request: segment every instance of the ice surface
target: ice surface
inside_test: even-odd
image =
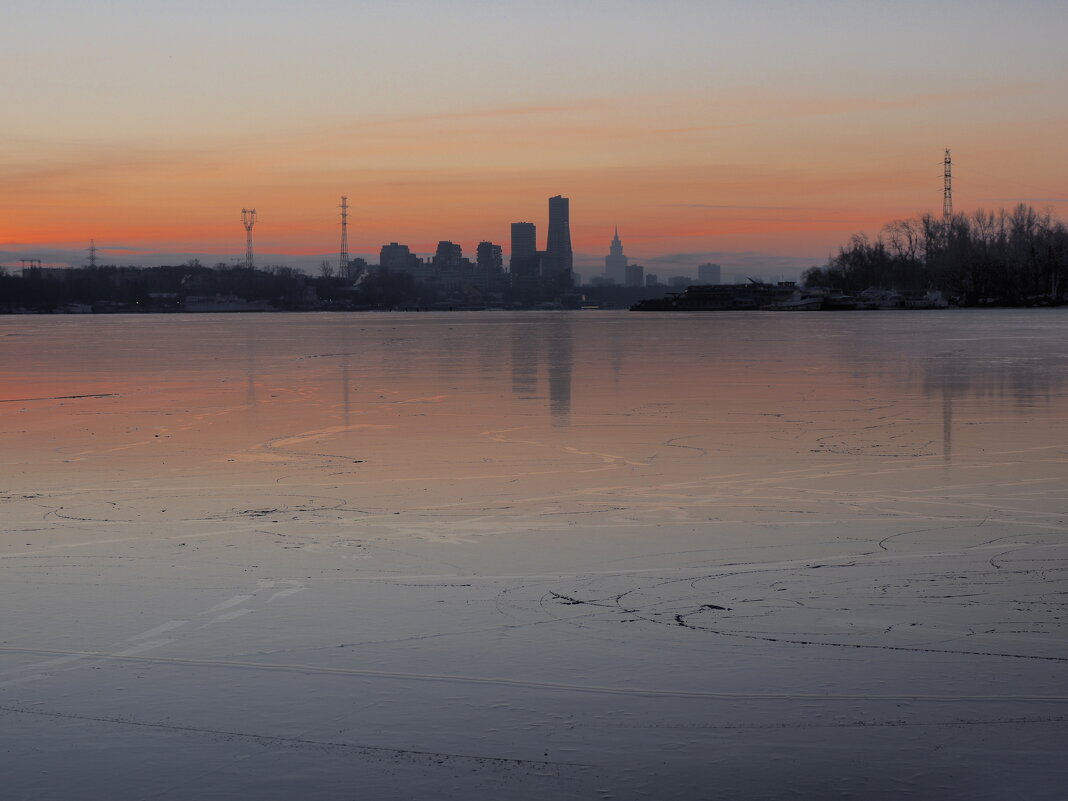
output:
[[[1068,712],[1065,547],[1068,482],[1068,313],[1036,310],[788,315],[745,313],[678,315],[595,313],[0,317],[0,516],[0,785],[10,799],[746,798],[1065,798]]]

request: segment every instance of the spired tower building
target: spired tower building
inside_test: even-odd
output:
[[[618,232],[618,227],[617,225],[610,247],[610,251],[609,255],[605,257],[605,276],[613,281],[618,285],[625,285],[627,276],[626,271],[628,263],[627,257],[623,254],[623,247]]]
[[[549,219],[546,254],[546,269],[543,276],[559,286],[568,287],[572,285],[573,256],[569,223],[569,199],[560,195],[549,198]]]

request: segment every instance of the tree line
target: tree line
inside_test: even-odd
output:
[[[1068,227],[1049,212],[1039,212],[1025,203],[1010,210],[984,211],[939,218],[929,214],[888,223],[873,239],[864,234],[855,234],[824,267],[813,267],[803,273],[802,281],[806,287],[820,286],[845,292],[855,292],[870,288],[893,290],[939,290],[962,305],[1000,305],[1013,306],[1058,305],[1065,303],[1068,280]]]
[[[17,310],[52,311],[73,305],[104,306],[110,310],[151,311],[172,310],[188,299],[198,297],[238,297],[247,301],[263,301],[278,309],[346,307],[389,308],[404,304],[425,305],[438,299],[433,293],[422,291],[408,275],[389,272],[375,268],[360,276],[359,282],[324,274],[314,277],[287,266],[274,266],[260,269],[220,264],[209,268],[194,260],[182,265],[153,267],[100,266],[64,269],[31,269],[14,276],[0,269],[0,312]]]

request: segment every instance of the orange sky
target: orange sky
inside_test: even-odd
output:
[[[328,255],[337,250],[339,197],[350,197],[350,252],[373,255],[384,242],[401,241],[426,254],[443,238],[472,249],[483,238],[507,245],[509,222],[529,219],[545,234],[547,197],[560,193],[571,198],[573,241],[579,264],[599,261],[618,223],[628,255],[639,261],[688,254],[756,254],[808,263],[821,262],[855,231],[875,232],[890,219],[941,209],[943,148],[953,148],[957,209],[995,208],[1023,201],[1068,212],[1068,168],[1059,152],[1068,130],[1067,73],[1054,37],[1040,36],[996,71],[963,62],[945,74],[917,68],[910,55],[935,58],[947,41],[913,30],[915,54],[900,53],[891,23],[874,7],[843,17],[849,27],[891,26],[868,43],[844,48],[870,56],[849,71],[847,57],[794,48],[785,34],[798,20],[730,18],[737,37],[706,40],[686,33],[675,43],[651,42],[629,60],[600,45],[523,68],[495,38],[481,67],[474,40],[447,62],[431,27],[385,16],[382,24],[410,22],[412,40],[383,64],[352,55],[309,66],[307,42],[290,55],[255,55],[236,39],[259,75],[243,93],[237,76],[131,47],[128,61],[86,62],[61,86],[47,58],[31,68],[15,55],[15,100],[25,99],[25,114],[0,147],[0,261],[45,251],[84,252],[90,238],[111,255],[241,254],[244,244],[240,208],[256,207],[258,253]],[[575,24],[593,25],[593,3],[568,7],[549,2],[545,15],[524,20],[535,28],[516,47],[536,54],[555,14],[569,14]],[[665,25],[640,4],[623,3],[633,18],[614,22],[617,35]],[[196,44],[197,14],[209,14],[195,2],[185,17],[171,15],[180,43]],[[663,13],[682,26],[709,14],[699,3],[665,5]],[[295,17],[277,8],[257,32],[282,39]],[[993,36],[1011,18],[985,14],[969,37]],[[455,33],[480,4],[460,3],[460,14],[433,20]],[[1068,19],[1057,5],[1034,3],[1048,18],[1027,23],[1036,30]],[[14,17],[26,36],[42,31],[29,4]],[[216,20],[215,39],[238,31],[238,18]],[[489,21],[484,34],[504,40],[511,29]],[[324,48],[337,35],[325,28],[315,34]],[[830,34],[808,25],[813,46]],[[56,122],[63,101],[72,104],[64,125]],[[947,44],[965,59],[964,37]],[[86,5],[85,25],[102,25]],[[76,90],[95,88],[95,105]],[[340,79],[326,68],[346,67]]]

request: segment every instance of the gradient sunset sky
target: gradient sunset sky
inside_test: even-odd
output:
[[[576,268],[588,276],[599,272],[616,224],[629,257],[664,275],[689,272],[702,261],[784,274],[823,261],[854,232],[874,233],[891,219],[942,210],[942,151],[953,149],[955,205],[960,212],[1030,203],[1068,217],[1068,2],[863,2],[725,2],[689,0],[376,2],[237,0],[5,0],[2,16],[4,122],[0,148],[0,263],[17,264],[20,256],[82,264],[91,237],[105,262],[152,264],[244,254],[241,207],[257,208],[256,252],[291,256],[295,265],[338,252],[340,195],[350,197],[349,252],[375,259],[382,243],[398,240],[425,256],[441,238],[460,242],[466,255],[484,238],[508,246],[509,222],[534,221],[544,242],[549,195],[570,196]]]

